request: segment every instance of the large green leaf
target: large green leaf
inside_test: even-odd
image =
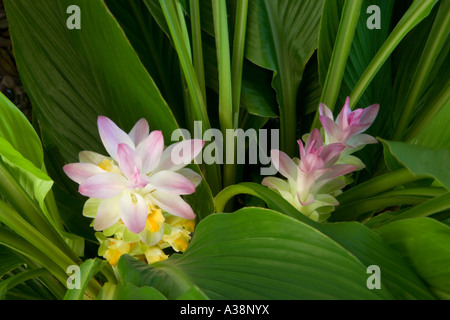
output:
[[[450,190],[450,172],[448,169],[448,165],[450,162],[450,149],[436,148],[430,148],[423,146],[410,144],[401,142],[382,140],[382,142],[385,148],[385,155],[388,166],[392,169],[397,169],[399,165],[404,166],[416,175],[424,175],[433,177],[437,180],[448,190]]]
[[[21,78],[32,101],[42,132],[45,146],[55,145],[65,161],[74,161],[81,150],[103,151],[97,131],[96,120],[99,115],[110,116],[122,129],[129,130],[140,118],[145,117],[149,122],[152,130],[161,128],[168,142],[173,130],[177,128],[174,117],[155,84],[147,72],[118,24],[102,0],[77,0],[47,1],[41,4],[31,0],[5,1],[16,58]],[[70,5],[77,5],[81,12],[81,30],[71,30],[67,28],[66,22],[70,15],[65,12]]]
[[[249,194],[260,198],[272,209],[297,219],[302,222],[316,229],[333,240],[353,255],[365,266],[378,265],[383,271],[383,278],[382,282],[393,296],[398,299],[432,299],[434,298],[424,284],[417,276],[408,264],[395,252],[384,243],[376,234],[360,223],[354,222],[326,223],[318,223],[307,218],[293,207],[283,198],[275,192],[261,185],[250,183],[244,183],[224,189],[215,199],[217,205],[219,210],[223,207],[228,199],[237,194]]]
[[[417,299],[422,300],[427,299],[434,299],[434,297],[427,288],[408,263],[383,241],[376,234],[360,223],[354,222],[341,222],[339,223],[317,224],[316,228],[338,243],[344,248],[350,252],[357,258],[367,267],[374,265],[380,267],[382,283],[396,299]]]
[[[249,3],[248,28],[246,47],[246,57],[255,64],[274,71],[273,85],[277,93],[277,99],[280,107],[281,135],[280,148],[294,156],[296,145],[296,106],[297,94],[305,66],[317,46],[320,19],[323,1],[284,1],[254,0]]]
[[[129,256],[123,256],[120,260],[118,266],[122,278],[139,286],[152,286],[171,299],[178,297],[195,285],[211,299],[381,299],[393,298],[384,288],[380,290],[369,290],[366,286],[367,275],[365,267],[354,257],[333,241],[309,226],[294,219],[266,209],[256,208],[247,208],[231,214],[215,214],[202,221],[197,227],[193,240],[183,255],[174,255],[168,260],[148,266]]]
[[[445,299],[450,299],[450,270],[448,267],[450,263],[450,248],[448,244],[450,240],[450,229],[448,226],[429,218],[418,218],[399,221],[391,223],[375,230],[386,242],[403,256],[411,265],[417,273],[428,285],[436,296]]]
[[[140,59],[161,92],[164,98],[176,116],[178,122],[182,127],[184,123],[183,94],[181,84],[181,78],[180,67],[176,53],[169,39],[152,16],[142,0],[108,0],[105,2],[120,24],[131,44],[138,54]]]

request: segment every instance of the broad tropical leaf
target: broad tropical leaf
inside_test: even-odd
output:
[[[417,218],[404,220],[391,223],[375,230],[382,238],[386,242],[403,256],[417,273],[428,285],[435,295],[442,299],[450,299],[450,273],[448,266],[450,262],[450,250],[448,244],[450,240],[450,228],[447,226],[435,220],[428,218]]]
[[[188,290],[194,284],[211,299],[389,299],[393,297],[384,289],[373,291],[366,289],[366,268],[356,259],[333,241],[305,224],[270,210],[253,208],[247,208],[232,214],[215,214],[202,221],[198,226],[191,244],[183,255],[172,257],[168,260],[148,266],[128,256],[124,256],[120,259],[118,267],[122,278],[139,286],[153,286],[169,298],[175,298]]]

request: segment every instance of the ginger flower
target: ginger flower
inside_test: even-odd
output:
[[[146,230],[148,223],[148,217],[153,215],[155,210],[161,209],[173,215],[188,219],[194,219],[195,215],[191,207],[182,199],[182,195],[192,194],[201,180],[200,176],[191,170],[183,167],[192,161],[199,153],[203,147],[204,141],[195,139],[183,141],[175,144],[164,150],[164,140],[161,131],[150,131],[146,119],[140,119],[128,134],[120,129],[115,123],[106,117],[100,116],[98,120],[98,126],[101,139],[110,157],[88,151],[84,151],[79,154],[80,163],[75,163],[64,166],[65,173],[74,181],[80,184],[79,191],[82,195],[95,199],[90,202],[95,204],[94,229],[100,231],[110,228],[120,221],[133,233],[138,234]],[[173,149],[175,148],[189,151],[177,155],[178,159],[173,159]]]
[[[271,158],[274,165],[278,172],[288,180],[272,177],[266,177],[262,182],[262,184],[275,190],[280,193],[283,197],[301,212],[315,220],[319,220],[319,215],[318,208],[324,206],[333,206],[337,205],[337,201],[331,196],[321,194],[320,191],[328,182],[336,178],[357,170],[357,166],[344,164],[336,164],[341,152],[346,148],[342,143],[335,143],[324,146],[322,138],[318,129],[314,129],[304,146],[301,140],[298,141],[300,149],[300,159],[292,159],[282,151],[276,150],[271,150]]]
[[[357,109],[352,112],[350,108],[350,99],[348,96],[340,113],[335,122],[331,110],[324,104],[319,105],[320,120],[325,132],[325,140],[327,144],[332,143],[339,142],[353,148],[368,144],[378,143],[376,139],[369,135],[361,133],[367,130],[374,121],[379,110],[379,105],[377,104],[372,105],[364,109]]]

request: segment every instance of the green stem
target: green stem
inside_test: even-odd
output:
[[[252,189],[246,187],[241,184],[237,184],[239,185],[234,185],[226,187],[222,191],[218,193],[214,199],[215,208],[215,212],[216,212],[220,213],[225,212],[225,208],[228,202],[234,197],[240,194],[246,194],[251,195],[259,198],[259,194]]]
[[[190,93],[193,104],[192,103],[193,108],[191,110],[194,114],[191,118],[202,121],[204,130],[210,129],[210,124],[203,95],[192,62],[191,57],[190,46],[186,43],[185,34],[183,31],[184,28],[180,25],[180,19],[176,0],[160,0],[160,4],[167,22],[175,48],[177,52],[185,79]]]
[[[369,198],[378,194],[382,192],[390,190],[398,186],[411,182],[419,180],[424,178],[424,176],[419,176],[412,173],[406,169],[400,169],[377,177],[351,188],[347,191],[337,197],[337,199],[341,205],[356,201],[362,199]]]
[[[427,0],[419,1],[415,0],[411,6],[399,22],[372,60],[355,86],[350,96],[351,104],[351,108],[353,109],[379,70],[400,42],[413,27],[414,27],[428,15],[436,2],[436,0]]]
[[[409,91],[407,100],[403,109],[402,114],[393,136],[392,140],[399,140],[403,138],[411,119],[411,117],[417,102],[421,96],[426,85],[429,76],[437,57],[441,51],[442,47],[446,42],[450,29],[450,1],[441,1],[439,10],[437,14],[421,57],[417,66],[415,74]]]
[[[184,15],[183,7],[179,1],[176,1],[176,7],[179,24],[181,28],[183,40],[184,43],[187,48],[187,51],[189,55],[189,57],[192,63],[192,51],[190,42],[189,33],[187,28],[186,21]]]
[[[220,193],[218,193],[214,199],[215,208],[215,212],[222,213],[224,210],[229,200],[240,194],[245,194],[257,197],[264,201],[270,209],[275,210],[309,225],[314,226],[316,223],[304,215],[295,208],[280,195],[274,191],[262,185],[249,182],[245,182],[239,184],[233,185],[223,189]]]
[[[241,90],[242,82],[242,77],[244,58],[246,32],[247,24],[248,4],[248,0],[240,0],[237,4],[234,41],[233,45],[232,66],[231,77],[232,87],[233,109],[233,114],[235,115],[239,113],[240,107]],[[239,123],[234,123],[234,129],[239,127]]]
[[[228,31],[227,12],[226,4],[225,0],[212,0],[213,13],[214,19],[214,26],[216,42],[219,79],[219,121],[223,132],[227,129],[233,129],[232,87],[231,84],[231,74],[230,51]]]
[[[362,5],[363,1],[346,0],[343,9],[340,23],[327,75],[325,81],[320,102],[325,104],[333,111],[338,97],[348,58],[352,44],[353,39],[360,15]],[[319,126],[319,112],[317,111],[313,122],[311,130]]]
[[[192,37],[193,59],[194,66],[197,77],[201,91],[203,96],[203,99],[206,103],[206,94],[205,77],[203,55],[202,40],[202,36],[200,10],[199,0],[189,0],[190,8],[190,13],[191,23]]]
[[[225,153],[232,152],[235,160],[235,137],[226,135],[228,129],[234,129],[233,120],[233,107],[231,73],[230,50],[228,30],[227,13],[227,9],[225,0],[213,0],[212,5],[214,20],[214,26],[216,42],[219,79],[219,121],[224,139]],[[234,184],[236,179],[236,167],[235,163],[228,163],[225,161],[223,168],[223,185],[226,186]]]

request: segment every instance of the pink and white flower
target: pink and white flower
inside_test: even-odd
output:
[[[347,98],[345,104],[335,122],[332,111],[322,103],[319,107],[320,119],[325,131],[325,143],[323,140],[319,130],[315,129],[308,137],[305,145],[299,139],[300,159],[292,159],[282,151],[276,150],[271,150],[271,159],[274,166],[286,180],[275,177],[267,177],[263,180],[262,184],[276,191],[301,212],[314,220],[325,220],[338,204],[333,195],[340,193],[342,188],[346,185],[344,175],[363,168],[364,164],[357,158],[349,154],[360,149],[366,144],[377,143],[376,139],[362,132],[366,131],[376,118],[380,105],[372,105],[364,109],[358,109],[352,112],[350,108],[350,99]]]
[[[100,231],[108,228],[121,220],[130,231],[137,234],[143,231],[145,227],[150,208],[156,206],[169,213],[187,219],[194,219],[195,215],[191,207],[182,199],[181,195],[192,194],[201,180],[200,176],[193,171],[184,167],[194,159],[202,150],[205,141],[195,139],[182,141],[164,150],[164,139],[161,131],[155,131],[149,132],[148,122],[144,119],[139,120],[128,135],[112,121],[101,115],[98,119],[98,126],[101,139],[110,157],[106,157],[93,152],[84,151],[79,154],[80,163],[75,163],[64,166],[64,171],[71,179],[80,184],[79,191],[82,195],[96,199],[101,199],[94,222],[95,230]],[[175,164],[172,160],[172,149],[177,146],[191,151],[183,153],[183,158]]]
[[[369,135],[361,133],[368,129],[375,119],[379,110],[379,105],[377,104],[372,105],[364,109],[357,109],[352,112],[350,108],[350,99],[348,96],[345,103],[340,113],[335,121],[331,110],[324,104],[319,105],[320,120],[325,130],[325,139],[327,144],[332,143],[339,142],[354,148],[363,145],[377,143],[376,139]]]
[[[262,184],[267,186],[277,191],[289,202],[303,213],[315,220],[320,219],[317,210],[320,206],[333,206],[337,205],[337,201],[331,196],[318,193],[327,183],[336,178],[357,170],[357,166],[336,163],[345,147],[343,143],[333,143],[328,145],[324,145],[319,130],[315,129],[309,137],[305,145],[301,140],[298,141],[300,149],[300,159],[292,159],[282,151],[276,150],[271,150],[271,158],[274,165],[278,172],[287,179],[287,181],[276,177],[268,177],[263,180]]]

